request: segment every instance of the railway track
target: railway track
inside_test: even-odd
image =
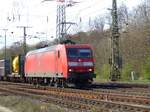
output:
[[[142,88],[140,89],[150,88],[150,83],[148,84],[141,84],[133,83],[129,83],[115,82],[110,82],[104,83],[100,83],[94,82],[96,83],[93,83],[92,87],[96,89],[97,88]]]
[[[118,94],[131,95],[139,96],[150,97],[150,89],[146,90],[148,89],[144,89],[140,90],[139,88],[137,89],[132,88],[132,89],[131,91],[131,87],[130,89],[95,89],[92,91],[97,92],[110,93],[115,93],[116,94],[117,93]]]
[[[136,104],[145,105],[149,106],[150,104],[150,97],[141,96],[135,95],[129,95],[121,93],[117,94],[119,93],[109,92],[110,93],[99,92],[87,91],[79,90],[69,89],[53,88],[49,88],[42,90],[42,88],[40,89],[41,88],[36,89],[32,87],[22,87],[16,86],[14,89],[14,86],[9,86],[10,89],[20,90],[21,91],[25,91],[26,89],[27,93],[29,91],[35,93],[37,92],[44,95],[54,95],[56,94],[62,96],[68,96],[68,97],[70,96],[84,98],[97,100],[100,101],[98,100],[108,101],[112,101],[123,102],[131,104],[133,103]],[[8,86],[4,87],[7,88],[7,87]]]
[[[88,91],[88,93],[91,92],[96,92],[111,93],[124,94],[128,95],[143,96],[147,97],[145,96],[149,97],[150,92],[150,88],[120,88],[118,89],[99,89],[95,90],[95,89],[91,91]],[[16,85],[24,87],[25,88],[33,88],[37,87],[29,84],[19,83],[4,82],[0,82],[0,84],[7,85],[13,85],[18,86]],[[64,90],[69,92],[69,91],[73,92],[71,91],[78,92],[78,91],[86,93],[86,91],[73,89],[66,89]],[[49,88],[51,91],[52,87],[50,87],[50,88],[46,86],[38,86],[41,87],[37,89],[44,89],[48,90]],[[57,88],[53,88],[53,90],[58,90]]]
[[[82,88],[86,90],[86,89],[89,90],[96,92],[112,93],[124,94],[129,95],[141,96],[145,96],[150,97],[150,87],[147,85],[148,86],[144,85],[144,87],[143,85],[136,87],[134,83],[134,85],[133,88],[131,84],[130,88],[128,84],[128,88],[125,86],[127,85],[125,85],[120,88],[120,84],[119,85],[118,89],[117,87],[116,89],[117,85],[115,83],[115,88],[112,88],[112,85],[111,88],[107,89],[109,86],[110,88],[110,86],[106,84],[105,86],[108,86],[104,89],[103,87],[98,89],[97,87],[97,89],[93,88]],[[30,84],[20,83],[4,82],[5,81],[1,82],[0,83],[0,84],[7,85],[17,85],[25,87],[33,88],[37,87],[35,86]],[[41,90],[42,89],[49,89],[49,87],[47,86],[39,86]],[[67,89],[65,89],[69,91],[72,89]],[[76,91],[76,89],[74,89],[72,90]],[[144,88],[142,88],[143,86]],[[54,87],[53,89],[55,89]]]
[[[141,96],[135,95],[126,95],[122,93],[118,94],[119,93],[109,93],[90,91],[71,89],[52,88],[46,87],[35,88],[34,86],[26,84],[6,83],[4,84],[0,83],[0,90],[5,92],[9,92],[9,93],[21,95],[40,99],[45,102],[50,102],[58,105],[62,105],[63,107],[75,109],[88,110],[97,109],[95,110],[100,110],[108,112],[111,108],[111,110],[116,110],[116,109],[120,112],[125,111],[130,112],[150,112],[150,97]]]

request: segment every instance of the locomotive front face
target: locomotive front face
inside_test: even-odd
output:
[[[93,59],[92,50],[89,48],[67,48],[67,52],[68,64],[68,76],[70,79],[81,80],[91,80],[91,82],[94,76],[94,63]]]

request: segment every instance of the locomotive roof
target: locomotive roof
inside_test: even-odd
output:
[[[56,45],[48,47],[47,47],[34,50],[30,51],[26,54],[26,56],[31,55],[37,53],[39,53],[51,50],[55,50],[56,46]]]
[[[68,47],[73,48],[73,47],[76,48],[81,48],[86,47],[90,48],[90,45],[86,44],[64,44],[66,45],[58,44],[60,45],[56,45],[47,47],[34,50],[28,52],[26,56],[31,55],[37,53],[39,53],[48,51],[55,50],[57,47],[61,46],[65,46],[66,48],[70,48]]]
[[[69,44],[64,45],[67,47],[73,47],[77,48],[84,47],[92,47],[88,44],[75,44],[71,45]]]

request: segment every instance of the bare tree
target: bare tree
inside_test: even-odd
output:
[[[104,18],[99,16],[100,17],[96,17],[94,21],[92,23],[92,27],[91,25],[92,30],[95,30],[99,32],[103,32],[104,31],[105,19]]]
[[[129,23],[128,24],[129,20],[129,15],[127,6],[124,4],[122,4],[118,9],[118,18],[120,30],[123,30],[125,27],[126,29],[126,27]]]

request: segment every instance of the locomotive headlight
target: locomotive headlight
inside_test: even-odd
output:
[[[71,72],[74,70],[70,69],[67,71]]]
[[[89,72],[92,72],[94,70],[90,69],[89,68]]]
[[[78,66],[78,62],[68,62],[68,65],[71,66]]]
[[[93,62],[84,62],[83,65],[86,66],[94,66]]]

